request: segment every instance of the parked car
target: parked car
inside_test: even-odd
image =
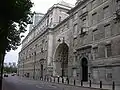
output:
[[[4,77],[8,77],[8,74],[4,74]]]
[[[14,73],[10,76],[15,76],[17,74],[15,73]]]

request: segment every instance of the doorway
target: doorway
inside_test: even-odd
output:
[[[64,42],[60,44],[57,48],[55,54],[55,63],[56,67],[55,65],[56,69],[56,72],[59,76],[64,77],[68,76],[68,53],[69,49],[68,45]]]
[[[43,78],[43,64],[41,64],[41,78]]]
[[[88,81],[88,62],[86,58],[82,58],[81,62],[82,70],[82,81]]]

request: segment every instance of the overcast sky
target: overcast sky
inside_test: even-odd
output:
[[[54,4],[60,2],[61,0],[33,0],[31,1],[35,4],[34,5],[32,9],[32,11],[43,13],[45,14],[50,7]],[[13,50],[7,53],[5,57],[5,61],[6,63],[11,62],[16,62],[17,64],[18,58],[18,54],[21,48],[21,46],[19,46],[19,48],[17,50],[13,51]],[[76,1],[77,0],[62,0],[65,1],[66,2],[74,5]],[[27,31],[25,34],[27,35]]]

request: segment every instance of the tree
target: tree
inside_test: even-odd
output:
[[[33,5],[33,3],[29,0],[2,0],[0,3],[0,12],[1,10],[0,17],[0,66],[1,72],[0,85],[1,87],[2,85],[2,77],[3,69],[4,57],[6,53],[7,52],[11,50],[13,50],[18,49],[16,48],[20,45],[22,34],[20,33],[24,33],[26,30],[26,28],[28,23],[29,25],[30,21],[32,15],[31,8]],[[1,90],[1,88],[0,86],[0,90]]]
[[[7,73],[17,73],[17,67],[15,67],[9,66],[11,67],[5,66],[4,68],[4,72]]]

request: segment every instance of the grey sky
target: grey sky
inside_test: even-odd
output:
[[[62,0],[32,0],[32,1],[34,4],[33,9],[32,7],[32,11],[41,12],[42,13],[46,13],[49,8],[54,4],[59,2],[60,1]],[[18,54],[21,48],[21,46],[19,46],[19,48],[17,50],[13,51],[13,50],[7,53],[5,57],[5,61],[6,63],[11,62],[16,62],[17,64],[18,58]],[[74,5],[74,3],[77,1],[75,0],[63,0],[64,1]],[[24,34],[27,35],[28,31]]]

